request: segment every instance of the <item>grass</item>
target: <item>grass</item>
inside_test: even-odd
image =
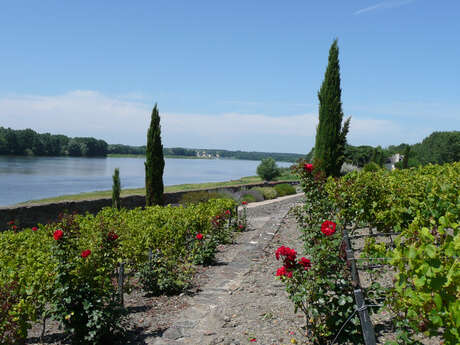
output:
[[[221,182],[215,182],[192,184],[184,184],[169,186],[165,186],[165,192],[171,192],[186,191],[200,189],[206,189],[232,186],[244,184],[260,183],[263,182],[261,178],[257,176],[251,176],[247,177],[243,177],[239,179]],[[17,204],[17,206],[27,206],[35,204],[47,203],[65,201],[74,201],[107,198],[111,198],[112,194],[112,190],[107,190],[105,191],[99,191],[54,197],[28,201]],[[140,195],[145,195],[145,188],[139,188],[135,189],[122,189],[121,196]],[[297,176],[289,173],[285,173],[276,179],[278,181],[294,181],[298,180]]]

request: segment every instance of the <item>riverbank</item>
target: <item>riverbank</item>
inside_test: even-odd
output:
[[[190,184],[182,184],[169,186],[165,186],[165,192],[167,193],[182,192],[194,190],[228,187],[249,184],[260,183],[264,182],[260,177],[256,176],[250,176],[246,177],[243,177],[239,179],[227,181]],[[106,198],[111,198],[112,192],[111,190],[104,190],[102,191],[98,191],[60,196],[27,201],[12,206],[12,207],[19,206],[28,206],[46,203],[54,203],[66,201],[71,201],[92,200]],[[122,189],[121,193],[121,197],[136,196],[145,196],[145,188],[137,188],[135,189]],[[287,173],[274,180],[276,181],[289,182],[298,181],[297,176]]]

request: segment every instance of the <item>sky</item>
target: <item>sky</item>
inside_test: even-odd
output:
[[[144,145],[152,107],[157,102],[160,110],[163,146],[167,147],[214,148],[236,150],[308,153],[314,144],[318,115],[318,92],[324,77],[330,45],[338,38],[343,108],[345,117],[352,116],[348,142],[353,145],[384,146],[418,142],[434,131],[460,130],[460,20],[460,0],[308,1],[242,0],[220,1],[213,0],[99,1],[38,1],[4,0],[0,12],[0,126],[75,136],[93,136],[113,144]]]

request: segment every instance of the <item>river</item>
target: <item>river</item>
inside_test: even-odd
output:
[[[112,174],[115,168],[119,168],[122,188],[137,188],[145,186],[144,158],[117,158],[113,157],[101,158],[55,157],[40,157],[0,156],[0,206],[12,205],[21,202],[63,195],[112,189]],[[165,159],[164,183],[166,186],[171,185],[191,183],[216,182],[256,175],[256,169],[261,161],[211,159]],[[291,163],[278,162],[279,166],[288,167]]]

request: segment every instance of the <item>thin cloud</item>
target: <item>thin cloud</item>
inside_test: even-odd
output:
[[[118,97],[108,96],[96,91],[79,90],[52,96],[21,95],[0,97],[0,126],[17,129],[30,128],[42,133],[47,132],[72,136],[90,136],[103,139],[113,144],[145,145],[146,133],[149,123],[152,104]],[[297,114],[278,116],[263,114],[231,113],[202,114],[196,113],[176,113],[162,109],[160,105],[163,144],[167,147],[216,148],[235,150],[307,153],[314,144],[318,117],[317,113]],[[408,129],[394,121],[352,116],[349,144],[383,145],[396,144],[406,140]]]
[[[381,2],[371,6],[357,10],[354,14],[354,15],[358,15],[369,12],[381,9],[389,9],[401,7],[405,5],[409,4],[415,1],[416,0],[404,0],[400,1],[387,1]]]

